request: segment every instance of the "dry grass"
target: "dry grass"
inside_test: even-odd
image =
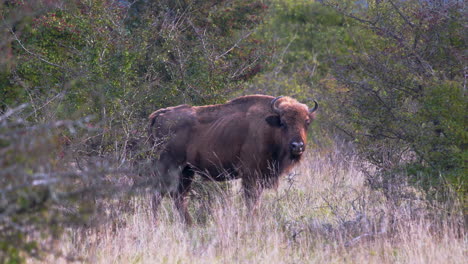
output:
[[[203,193],[210,192],[215,188],[210,184],[202,190],[199,183],[191,200],[191,212],[197,223],[192,227],[186,227],[176,219],[170,200],[165,202],[158,216],[159,222],[155,225],[147,197],[132,198],[131,204],[133,209],[131,213],[121,213],[117,228],[111,222],[95,231],[82,232],[73,229],[59,242],[62,253],[81,255],[85,263],[467,263],[467,247],[463,224],[462,215],[454,216],[450,219],[436,218],[422,201],[390,205],[379,192],[369,190],[364,183],[365,178],[357,162],[351,156],[336,150],[331,152],[309,157],[295,170],[295,174],[283,178],[278,190],[264,192],[262,204],[256,216],[247,217],[237,183],[233,183],[229,191],[224,191],[223,199],[213,195],[207,199]],[[46,262],[67,262],[62,258],[48,256]]]

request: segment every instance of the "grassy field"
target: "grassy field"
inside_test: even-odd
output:
[[[381,192],[371,190],[365,184],[364,166],[349,153],[336,150],[313,155],[309,152],[307,158],[294,170],[293,174],[283,177],[278,190],[269,190],[264,193],[261,205],[256,216],[247,216],[238,182],[233,182],[223,190],[210,183],[197,182],[190,200],[190,209],[196,223],[191,227],[184,226],[173,213],[171,201],[167,198],[158,213],[158,223],[154,220],[149,203],[149,197],[135,197],[113,220],[92,231],[70,230],[58,243],[60,249],[64,255],[82,256],[80,262],[93,263],[381,263],[467,263],[467,246],[462,213],[452,213],[450,218],[440,216],[443,208],[435,208],[423,200],[413,199],[403,200],[399,204],[389,202]],[[68,262],[66,258],[49,257],[43,260],[52,263]]]

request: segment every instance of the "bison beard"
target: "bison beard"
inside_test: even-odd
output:
[[[225,104],[202,106],[183,105],[161,109],[150,115],[149,135],[154,154],[152,169],[152,175],[156,181],[157,192],[153,200],[153,208],[156,212],[158,205],[165,194],[170,194],[182,218],[187,224],[191,224],[191,219],[187,209],[187,197],[195,172],[208,179],[219,181],[241,178],[248,210],[255,208],[263,189],[277,187],[279,176],[290,171],[292,167],[300,161],[306,145],[307,128],[315,116],[318,104],[311,109],[289,97],[274,97],[263,95],[251,95],[237,98]]]

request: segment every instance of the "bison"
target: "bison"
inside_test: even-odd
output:
[[[158,110],[149,115],[149,137],[154,150],[152,166],[154,177],[158,178],[158,191],[153,199],[153,208],[156,210],[164,194],[170,194],[182,218],[187,224],[191,224],[191,218],[187,210],[187,196],[195,173],[198,172],[202,177],[216,181],[223,181],[241,178],[247,208],[251,211],[256,205],[263,189],[277,186],[279,176],[290,171],[293,166],[299,162],[306,148],[307,130],[315,115],[318,105],[316,100],[312,109],[290,97],[275,97],[264,95],[250,95],[236,98],[224,104],[200,106],[179,105]]]

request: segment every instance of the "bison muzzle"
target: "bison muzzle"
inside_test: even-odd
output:
[[[202,106],[179,105],[158,110],[150,115],[149,136],[153,151],[152,174],[157,180],[157,191],[153,200],[153,207],[155,212],[164,194],[170,194],[182,218],[187,224],[192,224],[187,208],[186,198],[196,171],[204,178],[219,181],[241,178],[247,207],[250,212],[256,206],[263,189],[277,186],[279,176],[289,172],[301,159],[307,145],[307,130],[319,105],[315,101],[312,109],[290,97],[274,97],[263,95],[250,95],[233,99],[225,104]]]

